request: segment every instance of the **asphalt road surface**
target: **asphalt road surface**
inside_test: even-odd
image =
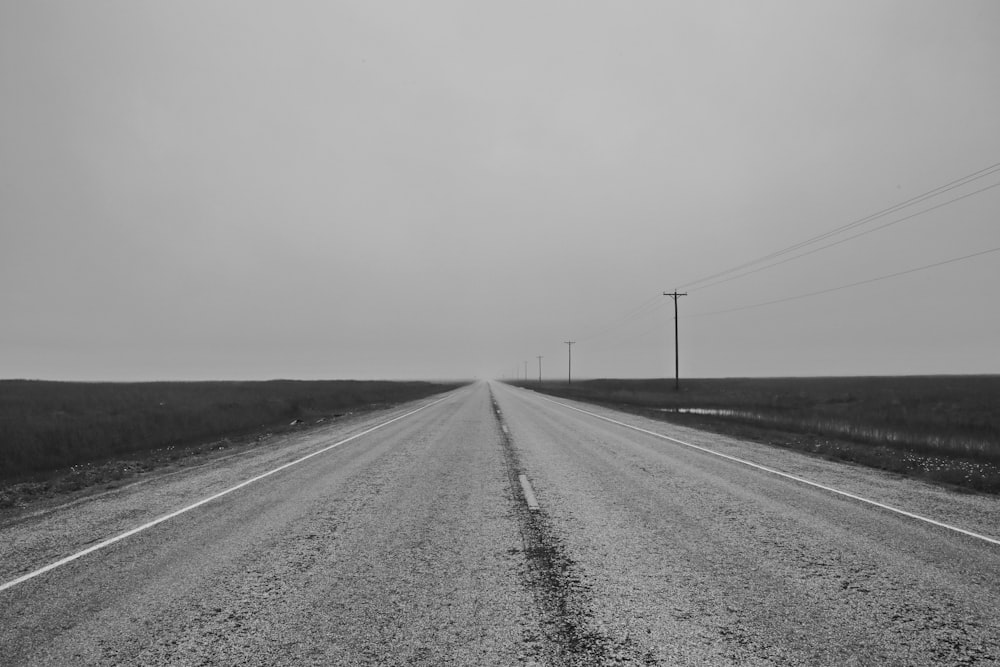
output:
[[[1000,501],[662,423],[493,383],[479,383],[438,397],[338,422],[178,473],[150,475],[140,483],[47,510],[7,517],[0,524],[0,665],[617,665],[1000,665],[1000,542]],[[539,506],[528,509],[522,475]],[[606,419],[677,439],[665,439]]]

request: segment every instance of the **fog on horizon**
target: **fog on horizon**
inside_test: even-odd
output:
[[[565,378],[569,340],[576,377],[665,377],[673,375],[673,290],[678,292],[682,377],[1000,373],[1000,314],[994,293],[1000,274],[1000,4],[987,0],[947,3],[929,1],[577,3],[149,2],[57,0],[0,4],[0,378],[103,380],[487,378],[537,373],[539,354],[545,378]]]

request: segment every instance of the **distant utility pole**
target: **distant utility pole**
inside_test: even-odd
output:
[[[539,383],[541,383],[542,379],[541,361],[543,357],[540,355],[537,356],[538,361],[539,375]]]
[[[678,317],[677,302],[679,297],[688,295],[685,293],[678,293],[676,290],[672,293],[668,293],[664,292],[663,295],[672,297],[674,304],[675,336],[675,391],[679,391],[679,353],[678,330]]]
[[[528,377],[527,373],[527,369],[528,361],[526,360],[522,363],[524,363],[524,376],[526,382]]]
[[[564,341],[568,346],[568,384],[571,384],[572,353],[571,355],[572,345],[576,342],[572,341]]]

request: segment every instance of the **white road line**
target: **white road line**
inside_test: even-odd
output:
[[[745,465],[756,469],[839,495],[943,528],[996,545],[1000,545],[1000,539],[981,534],[926,517],[848,492],[815,482],[740,458],[725,454],[652,431],[619,421],[548,398],[538,393],[534,392],[542,400],[636,431],[679,444],[712,455]]]
[[[319,455],[428,408],[450,397],[451,393],[426,405],[384,422],[306,455],[205,498],[187,506],[93,545],[85,549],[0,585],[0,591],[6,590],[78,559],[187,512],[295,465]]]
[[[540,507],[534,494],[533,490],[529,481],[525,474],[519,475],[519,479],[528,509],[532,511],[538,511]]]

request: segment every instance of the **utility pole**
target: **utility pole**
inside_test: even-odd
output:
[[[571,384],[572,353],[571,355],[572,345],[576,342],[572,341],[564,341],[568,346],[568,384]]]
[[[663,295],[672,297],[674,304],[675,336],[675,391],[679,391],[679,353],[678,330],[678,317],[677,302],[679,297],[688,295],[685,293],[678,293],[675,288],[675,292],[671,293],[664,292]]]
[[[524,376],[526,383],[527,381],[527,377],[528,377],[527,373],[527,369],[528,361],[526,360],[522,363],[524,363]]]
[[[540,355],[537,356],[538,361],[539,377],[539,383],[543,382],[542,381],[542,378],[541,361],[543,357]]]

